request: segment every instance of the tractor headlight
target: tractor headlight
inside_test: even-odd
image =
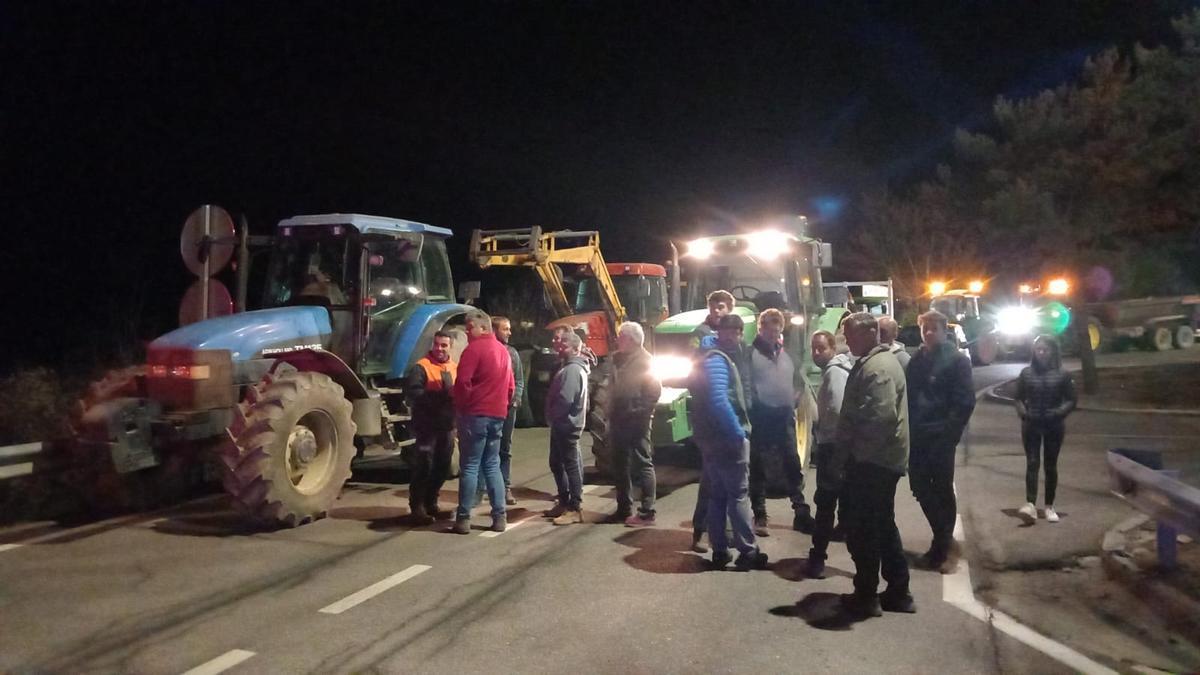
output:
[[[1037,320],[1037,313],[1032,309],[1027,307],[1015,306],[1002,309],[997,316],[997,327],[1001,333],[1012,336],[1030,334],[1033,330]]]
[[[651,358],[651,374],[661,382],[675,382],[687,379],[692,369],[692,360],[686,357],[675,355],[656,355]]]

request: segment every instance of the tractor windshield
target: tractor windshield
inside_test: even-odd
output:
[[[806,259],[785,257],[772,260],[758,260],[746,255],[733,255],[701,261],[692,261],[690,267],[684,270],[688,273],[684,297],[684,309],[705,309],[707,295],[716,290],[728,290],[737,302],[758,312],[770,308],[800,312],[806,307],[810,310],[823,306],[820,280],[814,278],[814,270]]]
[[[297,227],[286,228],[281,232],[271,256],[263,306],[270,307],[317,302],[333,306],[347,306],[356,282],[349,270],[350,241],[347,228]]]
[[[630,321],[641,322],[649,322],[660,317],[667,305],[665,277],[628,274],[612,276],[617,295],[625,309]],[[594,277],[588,276],[579,281],[572,294],[574,311],[578,313],[603,310],[599,283]]]

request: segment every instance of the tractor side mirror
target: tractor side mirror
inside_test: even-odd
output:
[[[481,281],[464,281],[459,283],[458,290],[458,298],[465,304],[473,304],[481,295]]]
[[[833,252],[831,243],[825,242],[821,242],[818,247],[817,256],[818,268],[827,269],[833,267]]]

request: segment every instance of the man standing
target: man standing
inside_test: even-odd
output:
[[[504,421],[508,414],[515,386],[509,355],[493,333],[491,319],[483,312],[473,311],[466,316],[466,330],[469,343],[462,355],[453,392],[460,451],[459,503],[453,533],[470,534],[470,512],[474,505],[476,491],[481,469],[491,505],[492,531],[503,532],[506,527],[503,478],[499,466],[499,449]]]
[[[715,336],[721,318],[732,313],[735,301],[731,293],[724,290],[715,290],[706,297],[708,313],[704,321],[693,332],[693,347],[699,350],[702,338],[706,336]],[[705,553],[709,549],[702,543],[706,528],[708,497],[708,489],[704,481],[703,470],[692,520],[693,524],[693,539],[692,550],[698,553]],[[739,369],[739,375],[743,375],[743,401],[749,401],[750,395],[748,373],[742,368],[743,354],[740,336],[737,347],[733,355],[735,367]]]
[[[497,316],[492,318],[497,338],[505,347],[508,353],[514,378],[515,386],[510,407],[503,426],[499,455],[500,466],[505,488],[505,503],[509,506],[515,505],[516,501],[511,488],[511,452],[512,438],[517,414],[522,404],[525,386],[523,366],[518,352],[510,343],[512,332],[511,321],[506,317]]]
[[[558,493],[557,504],[545,514],[552,518],[555,525],[582,523],[582,461],[579,444],[588,411],[588,379],[590,367],[587,359],[581,355],[582,338],[568,330],[557,343],[563,363],[551,382],[547,396],[545,416],[550,427],[550,448],[549,465],[555,480]]]
[[[911,488],[930,525],[933,536],[931,545],[920,561],[923,567],[951,572],[954,564],[950,559],[954,549],[953,531],[957,515],[957,508],[953,482],[955,467],[956,448],[975,406],[970,358],[959,351],[947,338],[947,316],[931,310],[919,317],[923,345],[908,366],[909,416],[912,450],[909,461]]]
[[[912,356],[906,350],[904,344],[896,341],[898,334],[899,328],[898,324],[894,318],[890,316],[883,316],[878,319],[880,343],[888,348],[896,357],[902,368],[907,369]]]
[[[855,565],[854,592],[841,596],[842,606],[849,615],[858,619],[881,615],[880,609],[899,612],[916,612],[909,588],[909,572],[894,514],[896,484],[905,472],[909,448],[908,404],[904,371],[887,347],[879,344],[877,320],[868,313],[855,313],[845,322],[847,346],[858,359],[847,381],[836,435],[833,471],[845,470],[840,497],[848,548]],[[880,571],[888,586],[882,594],[877,595]]]
[[[608,413],[610,446],[613,453],[614,478],[617,494],[617,510],[612,517],[631,527],[652,526],[655,522],[656,478],[652,457],[652,447],[650,438],[652,415],[661,392],[661,385],[650,371],[651,356],[644,346],[644,329],[636,322],[625,322],[618,327],[617,340],[618,353],[614,356],[613,379]],[[631,493],[633,483],[640,489],[641,501],[637,514],[633,514]]]
[[[757,335],[750,350],[749,361],[752,394],[749,415],[753,431],[750,441],[750,470],[749,487],[756,536],[768,536],[768,515],[766,507],[766,479],[764,465],[772,455],[781,465],[793,511],[792,529],[806,533],[812,533],[813,520],[803,494],[803,473],[797,450],[796,425],[796,408],[799,398],[796,382],[799,374],[789,354],[783,348],[784,315],[777,309],[766,309],[759,315]]]
[[[453,337],[447,331],[436,331],[430,351],[410,369],[405,382],[405,391],[412,414],[412,426],[416,441],[412,461],[412,476],[409,495],[410,519],[416,526],[430,525],[438,514],[438,497],[447,475],[452,457],[455,414],[452,395],[457,366],[449,356]]]
[[[706,527],[712,547],[713,568],[722,569],[731,559],[726,532],[727,520],[732,527],[735,545],[740,554],[735,565],[742,570],[766,568],[767,556],[757,547],[751,521],[751,512],[748,495],[749,457],[747,406],[740,375],[731,355],[739,354],[742,344],[743,321],[738,315],[727,314],[718,321],[717,335],[701,338],[699,364],[688,387],[695,402],[694,438],[702,453],[703,473],[702,484],[708,491],[707,520]]]
[[[811,546],[804,573],[810,578],[823,578],[828,545],[833,536],[838,497],[841,488],[842,476],[833,466],[833,460],[836,436],[846,383],[855,361],[854,357],[847,353],[838,353],[834,334],[822,330],[814,333],[811,339],[813,360],[823,371],[817,398],[818,417],[815,432],[817,445],[816,456],[818,466],[817,487],[814,497],[816,514]]]

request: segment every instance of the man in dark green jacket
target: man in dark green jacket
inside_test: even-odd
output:
[[[841,495],[841,514],[846,533],[846,543],[856,567],[853,593],[842,596],[842,606],[852,618],[860,619],[880,615],[881,610],[912,613],[916,610],[909,589],[909,572],[894,514],[895,493],[898,481],[905,474],[909,449],[908,404],[904,371],[888,347],[879,344],[877,320],[867,312],[850,315],[843,326],[850,351],[858,358],[847,381],[837,431],[833,463],[835,474],[844,465],[844,477]],[[877,596],[880,572],[889,586]]]

